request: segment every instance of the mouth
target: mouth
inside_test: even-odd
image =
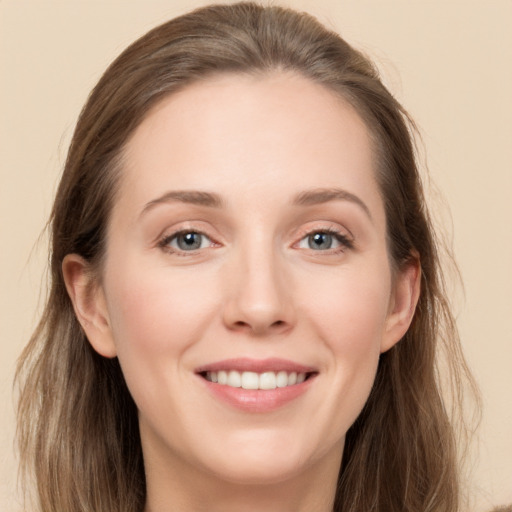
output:
[[[241,371],[230,369],[232,370],[206,371],[200,372],[199,375],[209,382],[223,386],[248,390],[274,390],[277,388],[285,388],[301,384],[314,376],[317,372],[305,372],[287,371],[283,370],[279,371],[265,371],[260,373],[252,371]]]
[[[262,359],[242,358],[234,358],[209,364],[196,368],[195,373],[201,379],[212,396],[231,407],[246,413],[269,413],[295,402],[300,397],[306,394],[311,387],[315,377],[319,374],[318,369],[288,360],[275,358]]]

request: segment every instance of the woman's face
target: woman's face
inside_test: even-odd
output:
[[[94,297],[96,317],[86,329],[91,343],[102,355],[118,357],[129,388],[137,406],[146,465],[198,471],[234,482],[274,482],[322,466],[339,467],[346,432],[362,409],[374,381],[380,353],[389,348],[405,333],[412,313],[417,272],[405,271],[392,278],[387,251],[383,202],[374,175],[375,167],[368,130],[352,107],[322,87],[294,74],[277,73],[259,77],[224,75],[195,84],[165,99],[148,115],[127,143],[120,187],[109,224],[107,249],[100,287]]]

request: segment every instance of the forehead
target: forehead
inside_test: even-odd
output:
[[[338,95],[306,78],[293,73],[275,72],[261,75],[219,75],[191,85],[167,97],[154,107],[135,131],[126,145],[121,183],[121,198],[141,207],[142,203],[167,190],[196,189],[231,193],[272,195],[275,190],[283,197],[303,189],[323,187],[343,187],[352,192],[368,196],[380,196],[374,177],[374,162],[371,139],[367,127],[353,107]]]

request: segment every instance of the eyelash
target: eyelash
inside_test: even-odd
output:
[[[352,249],[354,248],[353,240],[343,233],[332,227],[327,227],[329,228],[314,229],[303,234],[303,235],[299,241],[299,243],[314,235],[320,234],[329,235],[333,237],[340,245],[339,247],[333,249],[319,250],[310,249],[311,251],[316,252],[332,255],[332,254],[336,255]]]
[[[216,243],[212,241],[211,237],[200,231],[192,229],[183,229],[168,235],[166,235],[159,241],[158,246],[166,252],[179,256],[188,256],[196,253],[196,251],[201,249],[201,248],[193,250],[187,251],[174,248],[169,245],[173,240],[177,239],[180,235],[193,234],[198,235],[202,237],[206,237],[210,241],[213,246]]]
[[[318,234],[331,235],[340,245],[338,248],[322,250],[308,249],[314,252],[332,254],[338,254],[354,248],[354,243],[348,236],[333,228],[324,228],[320,229],[315,229],[304,233],[296,244],[300,243],[310,237]],[[179,256],[187,256],[195,254],[200,248],[188,251],[172,248],[169,244],[181,235],[192,234],[198,235],[202,237],[206,237],[210,242],[210,247],[217,244],[207,235],[203,232],[192,229],[183,229],[168,235],[166,235],[159,241],[158,246],[166,252]]]

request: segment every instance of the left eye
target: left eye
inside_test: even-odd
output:
[[[166,238],[163,242],[165,246],[182,251],[192,251],[211,246],[212,242],[207,236],[201,233],[191,231],[189,232],[181,232]]]
[[[298,247],[303,249],[305,248],[319,251],[337,248],[348,245],[346,238],[342,235],[334,234],[327,232],[320,231],[309,234],[300,241]]]

